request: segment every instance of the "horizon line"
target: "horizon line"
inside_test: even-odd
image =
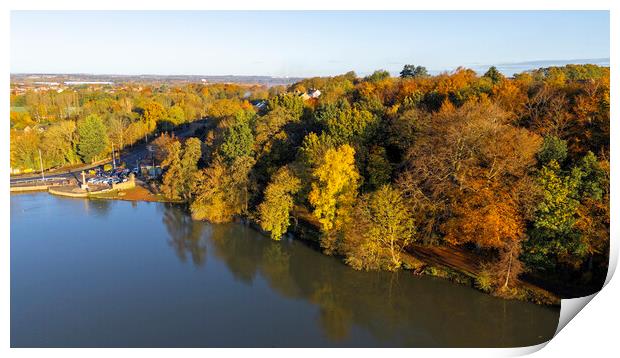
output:
[[[326,75],[307,75],[287,76],[281,75],[279,76],[258,74],[188,74],[172,73],[168,74],[146,73],[135,74],[127,73],[107,73],[85,72],[10,72],[10,75],[78,75],[105,76],[142,76],[146,77],[151,76],[164,76],[169,77],[176,76],[191,77],[189,76],[200,77],[257,77],[281,79],[311,78],[314,77],[331,77],[341,75],[350,72],[354,72],[357,74],[366,73],[365,71],[361,72],[352,70],[344,72]],[[452,66],[454,69],[436,69],[428,68],[429,71],[434,72],[438,74],[451,71],[460,67],[469,68],[476,67],[532,65],[538,63],[542,64],[549,63],[549,67],[573,64],[592,64],[604,67],[610,67],[610,57],[602,57],[600,58],[589,58],[541,60],[531,60],[515,62],[507,62],[492,64],[473,64]],[[604,65],[589,62],[608,62]],[[531,70],[546,67],[531,68]],[[554,63],[563,63],[561,64],[551,65]],[[375,70],[383,70],[379,68]],[[403,62],[403,65],[408,64]]]

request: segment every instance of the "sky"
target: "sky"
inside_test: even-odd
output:
[[[397,12],[351,11],[340,12],[300,11],[295,12],[137,11],[106,12],[102,11],[12,11],[11,16],[11,73],[63,73],[197,75],[258,75],[299,77],[333,75],[353,70],[362,76],[381,68],[397,74],[404,64],[422,65],[434,72],[453,69],[462,66],[473,68],[496,64],[515,64],[540,61],[585,62],[608,61],[610,40],[609,12],[605,11],[452,11],[401,11]]]

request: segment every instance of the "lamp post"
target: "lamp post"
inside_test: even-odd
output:
[[[45,177],[44,174],[42,158],[41,151],[42,150],[38,149],[40,160],[41,173],[42,177],[42,181],[45,181]]]
[[[112,151],[112,159],[113,169],[116,169],[115,159],[114,148],[113,142],[111,143]]]

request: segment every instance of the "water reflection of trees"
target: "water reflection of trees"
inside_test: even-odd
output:
[[[218,225],[212,227],[212,243],[215,255],[223,260],[236,277],[248,283],[259,274],[266,279],[272,289],[287,297],[304,299],[317,305],[320,309],[318,319],[325,335],[331,340],[336,342],[348,339],[355,325],[369,331],[375,339],[387,345],[418,346],[511,346],[536,344],[552,337],[557,324],[558,314],[541,307],[521,302],[500,300],[462,286],[458,286],[441,279],[417,278],[406,272],[389,273],[385,272],[361,272],[352,270],[333,257],[327,257],[299,242],[275,242],[263,237],[250,228],[240,225]]]
[[[189,215],[181,207],[174,205],[166,205],[163,214],[163,221],[169,234],[169,243],[181,261],[186,262],[189,254],[194,264],[201,267],[205,263],[207,255],[207,246],[206,239],[202,234],[206,225],[198,221],[193,221]]]
[[[110,200],[100,199],[84,199],[85,211],[99,217],[104,217],[108,215],[110,211],[112,203]]]
[[[183,211],[167,210],[164,220],[172,238],[173,245],[182,259],[185,252],[191,252],[195,262],[204,260],[207,240],[214,255],[224,262],[234,277],[250,285],[258,275],[265,279],[273,290],[286,297],[305,300],[319,307],[318,323],[326,337],[336,343],[346,344],[347,339],[354,339],[354,326],[367,331],[381,344],[392,346],[512,346],[536,344],[549,339],[555,331],[558,314],[541,307],[521,302],[499,300],[462,286],[458,286],[444,280],[412,277],[410,273],[364,272],[354,271],[333,257],[327,257],[299,242],[291,241],[274,242],[246,226],[237,224],[210,225],[193,222]],[[210,230],[202,235],[205,226]]]

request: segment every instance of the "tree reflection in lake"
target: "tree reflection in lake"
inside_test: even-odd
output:
[[[98,217],[104,217],[109,214],[110,210],[111,201],[107,200],[97,200],[79,199],[78,200],[83,200],[86,212],[93,214]]]
[[[196,266],[202,266],[205,262],[207,255],[207,245],[206,243],[207,237],[202,235],[206,223],[195,221],[178,206],[169,204],[162,205],[163,211],[163,216],[162,220],[169,234],[169,245],[174,248],[177,255],[181,261],[186,262],[188,253],[191,255],[192,261]]]
[[[213,247],[213,254],[225,263],[230,271],[237,279],[250,284],[259,276],[268,282],[271,288],[286,297],[305,300],[320,308],[316,318],[324,333],[330,340],[337,342],[348,338],[352,330],[364,329],[376,339],[387,345],[417,346],[510,346],[540,343],[552,337],[557,324],[557,315],[552,313],[552,309],[523,302],[501,300],[481,293],[471,288],[454,284],[445,280],[427,277],[416,277],[405,271],[392,273],[386,272],[363,272],[352,270],[335,258],[326,256],[310,248],[306,244],[293,240],[278,242],[273,241],[247,226],[239,224],[209,225],[203,234],[209,237],[208,245]]]

